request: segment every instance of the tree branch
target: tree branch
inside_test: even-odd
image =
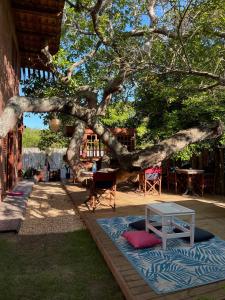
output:
[[[97,0],[97,1],[95,5],[92,9],[90,14],[91,14],[94,30],[99,38],[105,46],[110,44],[110,42],[102,33],[99,26],[99,16],[110,3],[111,5],[112,0]]]
[[[75,26],[77,32],[83,35],[91,36],[95,36],[96,34],[96,33],[89,31],[82,30],[79,25],[77,21],[76,23],[76,19],[75,21],[74,19],[72,24]]]
[[[101,44],[100,40],[96,45],[94,50],[92,50],[88,53],[80,60],[74,63],[69,67],[71,68],[68,68],[67,72],[67,76],[61,79],[64,81],[67,81],[71,79],[72,74],[74,70],[75,69],[77,68],[88,60],[94,57],[98,50]]]
[[[81,105],[76,104],[77,98],[62,98],[58,97],[42,98],[33,98],[27,97],[13,96],[8,102],[3,112],[0,117],[0,139],[6,136],[8,132],[14,128],[18,120],[24,112],[63,112],[74,116],[82,120],[88,120],[92,118],[96,113],[96,109],[90,109],[79,106]]]
[[[67,98],[63,99],[58,97],[44,98],[14,97],[13,96],[7,104],[5,109],[0,118],[0,138],[4,137],[15,125],[18,119],[23,112],[41,112],[60,111],[72,115],[79,119],[75,132],[68,151],[68,156],[71,165],[77,160],[78,154],[78,148],[80,147],[81,139],[85,125],[92,129],[97,134],[104,144],[108,146],[118,161],[123,170],[139,172],[138,170],[153,166],[167,158],[172,154],[183,149],[187,145],[207,139],[215,138],[221,135],[223,131],[223,123],[217,123],[210,126],[202,126],[180,131],[169,138],[151,147],[138,151],[129,153],[125,146],[120,143],[111,131],[104,127],[98,120],[97,111],[94,109],[88,109],[80,106],[74,103],[75,98]]]
[[[127,77],[135,72],[135,70],[127,69],[126,68],[125,64],[123,64],[120,71],[119,71],[118,75],[117,75],[111,80],[108,83],[105,87],[103,91],[103,94],[101,103],[99,104],[97,112],[98,112],[98,115],[105,115],[106,110],[111,100],[112,96],[113,93],[120,92],[121,90],[121,86],[124,81]]]
[[[95,117],[90,119],[87,122],[87,126],[93,130],[99,137],[103,142],[103,143],[109,147],[112,152],[116,157],[117,158],[121,156],[129,153],[126,147],[119,142],[118,141],[116,137],[108,128],[104,127],[100,121]]]
[[[200,87],[193,90],[197,91],[201,91],[200,92],[211,90],[220,85],[220,84],[221,83],[217,82],[215,83],[214,83],[210,85],[200,86]]]
[[[76,165],[80,162],[80,147],[81,147],[85,131],[86,126],[84,122],[80,120],[76,120],[74,126],[74,132],[67,150],[66,156],[67,154],[67,159],[70,165],[73,170],[76,169]]]
[[[94,91],[93,90],[90,86],[83,86],[79,87],[79,89],[76,93],[78,97],[85,97],[88,103],[88,107],[91,108],[96,108],[97,106],[97,93]]]
[[[82,1],[78,0],[78,2],[77,0],[75,4],[73,3],[69,0],[65,0],[68,5],[72,8],[73,8],[77,11],[84,10],[90,10],[90,8],[82,3]]]
[[[183,51],[185,63],[186,63],[189,69],[191,69],[191,66],[187,52],[184,44],[183,39],[182,26],[187,14],[192,2],[192,0],[190,0],[187,5],[183,13],[180,18],[179,23],[177,27],[178,37],[180,41],[181,47]]]
[[[220,122],[218,122],[213,124],[206,126],[192,128],[180,131],[169,138],[164,140],[157,144],[153,146],[137,152],[122,156],[120,159],[122,161],[123,165],[127,167],[126,169],[138,168],[143,169],[156,165],[168,158],[174,153],[180,151],[190,144],[198,142],[203,140],[216,138],[222,134],[224,130],[224,125]]]
[[[62,79],[62,75],[57,69],[54,65],[53,62],[53,57],[50,52],[49,50],[49,46],[47,45],[40,51],[44,54],[47,59],[47,63],[46,65],[50,68],[54,75],[60,79],[61,81]]]
[[[225,38],[225,32],[219,31],[213,31],[212,34],[219,37],[224,38]]]
[[[212,79],[216,80],[221,85],[225,85],[225,78],[213,73],[205,71],[201,71],[193,69],[188,70],[172,69],[166,68],[167,71],[158,74],[161,74],[159,75],[174,74],[172,73],[177,74],[192,75],[196,75],[198,76]]]
[[[152,24],[150,25],[155,26],[157,22],[157,18],[155,13],[155,9],[156,1],[158,0],[148,0],[148,4],[147,8],[150,19]]]
[[[142,29],[137,30],[125,31],[120,33],[122,37],[126,38],[133,37],[137,37],[146,36],[154,34],[160,34],[170,38],[178,38],[178,36],[176,32],[172,31],[169,30],[164,27],[160,28],[160,27],[158,28],[151,28],[144,30],[140,30]]]

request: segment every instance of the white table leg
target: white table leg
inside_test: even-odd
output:
[[[192,247],[194,244],[194,238],[195,224],[195,214],[192,214],[191,217],[190,232],[190,246]]]
[[[148,231],[148,226],[147,226],[149,222],[148,219],[148,209],[146,206],[145,211],[145,229],[147,233]]]
[[[174,217],[175,216],[171,216],[170,219],[170,232],[168,233],[172,233],[173,231]]]
[[[166,250],[167,244],[167,240],[165,236],[163,236],[162,239],[162,246],[163,250]]]
[[[166,250],[167,240],[166,225],[167,227],[166,217],[164,216],[162,216],[162,246],[163,250]]]

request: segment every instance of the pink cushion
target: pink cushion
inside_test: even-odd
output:
[[[24,194],[24,192],[20,191],[16,191],[18,192],[7,192],[7,195],[12,196],[23,196]]]
[[[127,231],[122,234],[123,237],[127,239],[127,240],[133,247],[137,249],[144,248],[152,247],[153,246],[161,243],[161,239],[158,238],[155,234],[151,234],[145,231],[140,231]]]

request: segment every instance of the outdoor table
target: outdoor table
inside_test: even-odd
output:
[[[201,179],[202,183],[204,179],[203,178],[204,170],[194,169],[181,169],[177,168],[176,171],[177,174],[183,174],[187,176],[187,186],[186,190],[183,195],[187,195],[190,194],[195,196],[198,193],[195,193],[193,185],[193,176],[198,175],[202,176],[201,177]]]
[[[81,174],[81,176],[89,178],[92,178],[93,176],[93,172],[89,171],[82,171]]]
[[[92,180],[93,178],[93,176],[94,172],[90,171],[82,171],[81,174],[81,176],[85,178],[86,182],[88,181],[86,180]],[[105,173],[115,172],[115,171],[119,169],[105,168],[103,169],[101,169],[96,172]]]
[[[190,246],[192,247],[194,243],[195,214],[195,211],[191,209],[185,207],[172,202],[167,203],[155,203],[146,205],[146,211],[145,209],[146,219],[145,217],[146,223],[146,231],[150,230],[160,237],[162,238],[162,246],[163,250],[166,250],[167,239],[176,238],[186,237],[190,237]],[[182,226],[178,221],[178,217],[187,216],[191,218],[189,223],[186,222],[187,227]],[[159,221],[152,221],[151,217],[154,216],[160,216]],[[180,230],[180,232],[175,232],[171,229],[176,228]],[[161,225],[161,230],[154,227]],[[170,228],[170,230],[167,229]]]
[[[81,178],[82,176],[85,180],[85,184],[87,185],[87,181],[90,180],[94,179],[93,178],[93,175],[94,173],[90,171],[82,171],[81,174]]]
[[[118,168],[115,169],[111,168],[101,168],[101,169],[96,172],[106,173],[113,172],[114,172],[118,170]]]

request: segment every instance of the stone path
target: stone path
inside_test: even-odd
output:
[[[54,233],[58,233],[69,232],[77,230],[84,229],[85,227],[80,218],[78,214],[75,210],[72,202],[60,183],[51,182],[49,183],[41,183],[34,185],[32,193],[29,198],[28,203],[25,219],[22,224],[21,228],[19,232],[20,235],[33,235]]]

